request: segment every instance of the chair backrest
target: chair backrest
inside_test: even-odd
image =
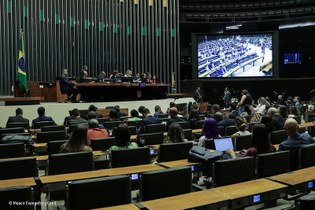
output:
[[[55,125],[55,122],[53,121],[42,121],[38,122],[34,122],[33,128],[35,129],[39,129],[44,126],[51,126]]]
[[[93,154],[92,152],[76,152],[72,153],[62,153],[49,155],[49,168],[48,166],[49,175],[78,172],[85,171],[89,171],[94,169]]]
[[[167,114],[158,114],[158,118],[168,118],[170,116]]]
[[[24,157],[26,154],[26,148],[24,143],[11,143],[9,144],[0,144],[0,158],[9,158],[20,157]]]
[[[158,156],[158,162],[175,161],[173,160],[187,159],[188,157],[189,150],[192,148],[193,144],[192,142],[181,142],[183,143],[179,143],[161,144],[160,146]]]
[[[106,118],[97,118],[99,124],[103,124],[106,120]]]
[[[84,125],[88,127],[88,124],[86,123],[80,123],[78,124],[74,124],[69,126],[69,131],[70,133],[73,132],[73,131],[76,127],[80,125]]]
[[[55,131],[65,131],[65,126],[63,125],[56,125],[52,126],[42,126],[41,129],[42,132]]]
[[[186,121],[180,121],[178,122],[177,122],[181,127],[183,129],[190,129],[190,122]]]
[[[315,135],[315,125],[311,125],[313,126],[309,126],[308,128],[308,132],[313,138]]]
[[[205,140],[204,141],[204,146],[205,148],[215,150],[215,148],[214,139],[207,139]]]
[[[111,146],[115,145],[115,137],[111,137],[107,138],[103,138],[95,139],[91,139],[91,145],[90,145],[93,150],[96,151],[100,150],[104,151],[108,150]]]
[[[285,131],[283,130],[277,130],[279,131],[274,131],[270,133],[270,143],[273,144],[279,144],[283,141],[287,139],[287,135]]]
[[[214,162],[213,170],[214,186],[217,186],[216,187],[235,183],[252,180],[254,178],[255,168],[255,161],[253,157],[244,157],[240,158],[223,160],[219,160]]]
[[[238,151],[242,150],[243,149],[249,149],[247,148],[251,147],[252,143],[252,135],[245,135],[241,136],[237,136],[235,139],[235,150]]]
[[[112,150],[111,153],[111,166],[114,168],[118,167],[131,166],[137,165],[148,164],[150,163],[150,149],[147,147],[143,147],[139,148],[133,149],[115,150]]]
[[[146,133],[144,134],[138,134],[137,137],[137,141],[139,144],[140,145],[155,145],[162,144],[164,141],[164,134],[162,133]]]
[[[310,166],[315,166],[315,144],[310,144],[308,145],[303,145],[300,149],[300,164],[301,168],[312,167]]]
[[[37,135],[36,141],[37,139],[37,143],[43,143],[56,140],[66,140],[67,138],[67,134],[66,136],[65,130],[62,130],[58,131],[53,131],[41,132],[37,132],[36,137]]]
[[[47,153],[48,155],[55,154],[59,153],[60,152],[60,148],[62,144],[66,143],[69,140],[60,140],[56,141],[51,141],[47,142]]]
[[[166,130],[166,126],[163,124],[148,124],[150,125],[146,125],[144,129],[144,133],[154,133],[165,132]]]
[[[0,160],[0,180],[8,179],[21,178],[30,177],[34,177],[38,176],[38,171],[36,158],[30,157],[24,157],[22,158],[18,158],[6,160]]]
[[[226,135],[225,132],[225,127],[223,126],[218,126],[218,129],[221,136],[225,136]]]
[[[194,135],[193,137],[192,129],[183,129],[183,131],[185,139],[190,140],[188,141],[194,140]]]
[[[270,153],[260,154],[257,157],[257,177],[260,178],[271,176],[282,173],[285,173],[289,171],[290,167],[290,151],[280,151],[278,152],[274,152]]]
[[[292,118],[296,120],[298,124],[301,124],[302,118],[301,116],[295,116]]]
[[[35,210],[34,205],[12,205],[12,201],[13,202],[21,203],[26,201],[31,202],[35,200],[34,197],[34,191],[31,187],[19,186],[20,187],[2,188],[0,190],[0,203],[1,209],[12,209],[31,210]]]
[[[25,131],[24,127],[17,127],[13,128],[4,128],[0,129],[0,136],[1,134],[5,134],[20,133],[24,133]]]
[[[192,180],[192,172],[190,167],[183,167],[181,168],[173,168],[161,170],[156,171],[146,172],[141,175],[141,183],[140,192],[141,200],[143,201],[161,198],[171,196],[187,193],[191,192]]]
[[[30,127],[29,122],[8,122],[6,125],[7,128],[16,128],[23,127],[25,129],[29,129]]]
[[[103,126],[106,128],[104,129],[111,130],[117,127],[124,122],[120,121],[105,121],[103,124]]]
[[[128,126],[128,129],[130,133],[130,135],[137,135],[137,127],[135,126]],[[114,132],[115,134],[115,132],[117,128],[114,128],[113,134]]]
[[[134,126],[138,128],[140,127],[140,122],[142,121],[127,121],[128,126]]]
[[[238,131],[236,126],[227,126],[225,129],[225,134],[226,136],[230,136]]]
[[[196,124],[195,128],[198,129],[202,129],[204,124],[205,120],[200,120],[196,122]]]
[[[131,189],[130,178],[127,174],[122,176],[118,176],[97,178],[70,182],[68,184],[68,196],[69,200],[68,204],[68,209],[72,210],[91,209],[118,205],[127,204],[131,202]],[[88,194],[88,199],[86,198]]]

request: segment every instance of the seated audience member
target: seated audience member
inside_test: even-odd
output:
[[[124,117],[127,115],[125,113],[121,112],[120,111],[120,106],[119,105],[115,105],[114,108],[117,112],[120,119],[120,117]]]
[[[88,110],[89,110],[90,113],[91,111],[95,112],[96,116],[96,118],[103,118],[103,115],[101,113],[97,112],[98,108],[94,105],[92,105],[94,104],[90,105]],[[87,119],[87,116],[86,117]]]
[[[131,116],[132,117],[127,120],[129,121],[141,121],[142,120],[139,116],[139,114],[137,110],[133,109],[134,110],[131,110],[130,114]]]
[[[220,137],[219,131],[217,125],[217,121],[215,119],[211,118],[207,118],[204,123],[204,125],[202,131],[202,135],[199,139],[199,141],[198,145],[200,146],[204,146],[204,140],[211,139],[215,138]]]
[[[128,77],[133,77],[132,73],[133,74],[134,73],[130,70],[127,70],[125,75],[123,76]]]
[[[199,114],[199,111],[195,109],[192,109],[190,112],[188,119],[190,123],[190,128],[192,129],[196,129],[196,122],[202,119],[200,118]]]
[[[120,121],[119,116],[119,115],[116,109],[111,109],[109,113],[109,117],[108,120],[111,121]]]
[[[67,69],[63,69],[62,72],[62,76],[58,79],[60,79],[60,85],[61,91],[66,93],[69,94],[70,94],[70,100],[72,101],[76,101],[76,97],[78,93],[78,90],[73,86],[75,86],[75,82],[69,81],[68,76],[68,71]]]
[[[72,113],[73,119],[71,119],[68,123],[69,127],[70,126],[78,124],[86,124],[88,123],[87,120],[84,119],[80,117],[80,112],[79,110],[75,108],[75,109],[72,110]]]
[[[99,128],[99,124],[97,120],[98,119],[90,119],[89,121],[89,125],[87,137],[88,145],[92,144],[90,143],[91,139],[106,138],[107,138],[109,137],[108,133],[106,129],[101,129]]]
[[[184,136],[183,130],[179,124],[175,122],[171,124],[168,129],[168,134],[167,138],[164,143],[175,143],[186,142],[188,141]]]
[[[157,118],[158,118],[159,113],[160,114],[164,114],[163,113],[160,106],[158,105],[156,105],[154,109],[155,109],[155,112],[153,116]]]
[[[280,114],[276,108],[272,107],[270,107],[267,114],[272,118],[272,122],[273,126],[275,129],[276,130],[282,130],[284,126],[285,118],[281,115]]]
[[[301,99],[299,96],[295,96],[293,99],[293,104],[291,104],[295,107],[301,107],[302,106]]]
[[[178,113],[178,111],[176,107],[172,107],[171,109],[170,107],[170,113],[169,111],[170,118],[167,122],[166,127],[168,128],[172,123],[176,122],[180,122],[184,121],[183,119],[179,118]]]
[[[218,122],[218,126],[223,126],[225,127],[230,126],[234,126],[235,124],[235,120],[230,117],[234,117],[232,116],[230,116],[228,112],[225,112],[223,115],[221,112],[217,112],[214,116],[215,120],[217,117],[215,116],[220,115],[221,120]]]
[[[221,112],[221,109],[219,104],[213,104],[211,110],[212,114],[214,114],[218,112]]]
[[[242,150],[240,153],[240,155],[245,156],[252,156],[256,157],[257,155],[265,153],[274,152],[276,151],[276,149],[269,141],[269,134],[268,129],[265,125],[261,123],[256,123],[258,124],[253,125],[252,142],[252,143],[251,147],[246,150]],[[230,150],[228,150],[227,153],[231,155],[234,159],[236,157],[234,151]]]
[[[170,102],[169,107],[166,112],[168,115],[170,111],[170,108],[175,107],[177,105],[173,102]]]
[[[278,95],[278,97],[277,104],[281,105],[285,105],[285,100],[284,100],[282,95]]]
[[[96,112],[92,111],[89,111],[88,115],[87,113],[87,120],[96,119],[97,119],[97,117]],[[98,124],[98,128],[103,129],[105,129],[103,125],[102,124]]]
[[[252,134],[250,132],[246,130],[247,126],[247,122],[246,118],[242,117],[237,117],[235,120],[236,126],[238,131],[232,135],[232,137],[243,136]]]
[[[278,108],[278,111],[280,114],[284,119],[288,118],[288,110],[286,106],[282,105],[281,104]]]
[[[266,116],[262,116],[261,120],[262,121],[260,122],[266,126],[269,133],[274,131],[276,130],[273,125],[272,120],[273,119],[269,116],[265,115]]]
[[[118,82],[118,71],[116,70],[114,72],[113,70],[111,77],[110,75],[110,80],[113,84],[114,83]]]
[[[23,110],[21,108],[17,108],[15,111],[16,115],[14,116],[10,116],[7,121],[6,126],[7,127],[8,127],[8,123],[19,122],[23,123],[27,123],[29,125],[25,128],[28,129],[30,128],[29,124],[29,120],[23,117]]]
[[[61,153],[74,152],[83,152],[88,151],[86,152],[91,152],[93,151],[91,147],[87,146],[87,126],[83,125],[77,125],[74,129],[70,136],[69,140],[60,147],[60,151]]]
[[[307,133],[301,133],[301,135],[298,131],[299,127],[297,122],[296,120],[292,118],[288,118],[285,122],[284,127],[286,132],[288,136],[288,138],[279,145],[279,151],[286,150],[291,150],[289,151],[294,152],[296,151],[303,145],[314,143],[314,141],[312,137]]]
[[[153,115],[151,114],[149,109],[147,108],[146,107],[143,111],[144,116],[145,118],[141,121],[140,126],[140,133],[143,133],[144,131],[144,127],[147,125],[154,124],[158,124],[159,122],[158,118],[153,117]]]
[[[258,99],[258,104],[253,110],[255,111],[253,112],[261,115],[265,115],[266,113],[266,99],[263,97],[262,97]]]
[[[33,119],[32,123],[32,127],[34,127],[34,123],[36,122],[49,121],[53,121],[53,122],[55,121],[51,118],[53,117],[47,116],[45,116],[45,109],[44,107],[40,107],[37,109],[38,117],[34,119]]]
[[[143,111],[145,108],[144,106],[139,106],[138,111],[141,115],[142,116],[144,116]]]
[[[116,143],[117,144],[109,148],[109,150],[116,150],[127,149],[131,149],[138,148],[138,147],[137,143],[129,141],[131,136],[129,131],[128,126],[124,125],[119,125],[115,131],[114,134]]]

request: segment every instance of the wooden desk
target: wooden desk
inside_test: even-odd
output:
[[[308,123],[299,124],[300,129],[301,128],[304,128],[305,126],[305,128],[313,126],[315,126],[315,124],[312,122],[306,122]]]
[[[276,181],[290,186],[290,193],[298,193],[301,191],[309,190],[310,189],[314,189],[315,185],[313,184],[314,186],[309,188],[308,183],[309,185],[309,181],[314,183],[315,179],[315,166],[307,168],[306,168],[286,173],[269,177],[270,180]]]
[[[163,167],[155,165],[156,164],[147,164],[145,165],[141,165],[126,167],[108,169],[91,171],[83,172],[70,173],[66,174],[53,175],[45,176],[41,176],[40,179],[43,184],[50,184],[54,183],[71,181],[76,180],[92,178],[107,176],[123,175],[128,174],[132,174],[141,173],[149,171],[160,170],[164,169]]]
[[[33,177],[28,177],[30,178],[22,178],[12,179],[4,180],[0,180],[0,188],[6,188],[20,186],[26,186],[31,187],[36,185],[36,183]]]
[[[116,206],[107,207],[94,209],[95,210],[139,210],[139,208],[133,204],[131,203],[132,204],[128,204]]]
[[[161,210],[170,209],[174,210],[181,209],[188,209],[209,205],[218,207],[216,209],[220,208],[221,207],[226,207],[228,206],[229,198],[221,194],[216,192],[212,189],[209,190],[207,190],[189,193],[180,195],[174,196],[158,199],[142,202],[141,203],[142,205],[151,210]]]
[[[287,186],[282,184],[265,179],[259,179],[235,184],[219,187],[212,190],[223,195],[231,199],[231,205],[233,209],[244,207],[257,204],[265,201],[277,199],[279,198],[279,195],[284,196],[285,191]],[[258,195],[260,196],[260,202],[253,202],[253,196]]]
[[[32,156],[35,157],[37,161],[47,161],[48,159],[48,155],[42,155],[38,156]],[[93,151],[93,155],[96,156],[100,156],[105,155],[105,152],[103,151]]]
[[[159,165],[164,167],[169,168],[181,167],[186,166],[198,165],[201,163],[195,162],[188,162],[188,160],[186,159],[182,159],[184,160],[179,160],[166,162],[156,163]]]

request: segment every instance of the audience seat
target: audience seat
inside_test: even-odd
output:
[[[64,130],[61,130],[57,131],[53,131],[41,132],[37,132],[36,136],[38,137],[36,139],[37,143],[45,143],[50,141],[59,140],[66,140],[67,138],[67,136]]]
[[[170,116],[167,114],[158,114],[158,117],[159,119],[164,118],[168,118]]]
[[[287,135],[285,131],[283,130],[277,130],[279,131],[274,131],[270,133],[270,143],[273,144],[279,144],[283,141],[287,139]]]
[[[166,126],[163,124],[149,124],[151,125],[146,125],[144,129],[144,133],[157,133],[162,132],[162,133],[166,131]]]
[[[41,131],[43,132],[54,131],[65,131],[65,126],[63,125],[56,125],[54,126],[45,126],[41,127]]]
[[[238,151],[242,150],[243,149],[247,149],[251,147],[252,145],[252,135],[245,135],[243,136],[237,136],[235,139],[235,150]]]
[[[136,126],[136,128],[139,128],[140,126],[140,122],[142,121],[127,121],[128,126]]]
[[[226,135],[225,132],[225,127],[223,126],[218,126],[218,129],[221,136],[225,136]]]
[[[34,122],[33,129],[39,129],[44,126],[52,126],[56,125],[54,121],[42,121],[38,122]]]
[[[183,129],[184,137],[186,139],[190,141],[194,140],[194,135],[193,137],[192,129]]]
[[[193,144],[192,142],[184,142],[180,143],[177,143],[161,144],[159,148],[157,161],[160,162],[175,161],[173,160],[187,159],[188,157],[189,150],[192,148]]]
[[[161,198],[171,196],[187,193],[191,192],[192,182],[192,172],[190,167],[184,167],[180,168],[173,168],[161,170],[156,171],[146,172],[141,175],[140,195],[140,199],[143,201]]]
[[[14,201],[15,202],[23,202],[28,201],[30,202],[35,201],[33,188],[29,187],[20,186],[18,187],[4,188],[0,188],[0,205],[1,209],[6,210],[34,210],[35,208],[34,206],[30,205],[14,205],[10,204]]]
[[[0,180],[9,179],[19,178],[32,177],[37,177],[38,175],[38,171],[36,158],[30,157],[22,157],[24,158],[19,158],[3,160],[0,160]]]
[[[129,166],[140,165],[145,164],[149,164],[150,162],[150,149],[147,147],[142,147],[140,148],[132,149],[116,150],[112,150],[111,153],[111,164],[112,168],[122,167]]]
[[[9,122],[6,124],[6,128],[16,128],[23,127],[25,129],[30,129],[30,127],[29,122]]]
[[[8,144],[0,144],[0,158],[9,158],[22,157],[26,156],[26,148],[24,143],[12,143]]]
[[[120,176],[107,177],[91,179],[75,181],[68,183],[68,209],[73,210],[82,210],[98,208],[131,203],[131,190],[130,177],[126,175]]]
[[[21,133],[25,133],[25,131],[24,127],[16,127],[14,128],[4,128],[0,129],[0,135],[5,134]]]
[[[117,127],[124,122],[120,121],[107,121],[103,123],[104,128],[108,130],[111,130]]]
[[[253,157],[241,157],[239,158],[233,159],[219,160],[214,162],[213,167],[213,184],[215,187],[242,182],[251,180],[254,178],[255,168],[255,161]]]
[[[307,145],[303,145],[300,149],[300,167],[303,168],[314,166],[315,166],[315,144],[311,144]]]
[[[202,129],[204,124],[204,121],[206,120],[200,120],[196,122],[196,129]]]
[[[279,152],[275,152],[263,154],[259,154],[257,157],[257,176],[258,178],[262,178],[279,174],[288,172],[290,169],[290,151],[277,151]]]
[[[60,149],[61,145],[62,145],[68,141],[69,140],[59,140],[57,141],[51,141],[47,142],[47,153],[48,155],[55,154],[59,153],[60,151]]]
[[[190,123],[187,121],[180,121],[178,122],[177,122],[181,127],[183,129],[190,129]]]
[[[100,150],[104,151],[108,150],[111,146],[115,145],[115,137],[110,137],[108,138],[103,138],[95,139],[91,139],[91,145],[90,145],[93,150],[93,151],[97,151]]]
[[[81,123],[77,124],[71,125],[69,127],[68,133],[74,132],[73,131],[75,128],[76,127],[79,125],[83,125],[87,127],[88,127],[88,124],[86,123]]]
[[[138,134],[137,137],[137,142],[138,144],[143,146],[146,145],[158,145],[163,143],[164,141],[164,133],[146,133],[144,134]]]
[[[238,131],[236,126],[227,126],[225,129],[225,135],[227,136],[231,136],[232,135]]]
[[[310,194],[302,196],[303,197],[298,198],[296,202],[298,205],[300,210],[308,210],[315,209],[315,195],[314,193],[310,193]]]

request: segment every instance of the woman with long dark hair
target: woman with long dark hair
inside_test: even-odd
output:
[[[175,143],[186,142],[187,140],[185,139],[182,127],[177,123],[175,122],[170,125],[168,131],[168,136],[166,141],[164,142],[167,143]]]

